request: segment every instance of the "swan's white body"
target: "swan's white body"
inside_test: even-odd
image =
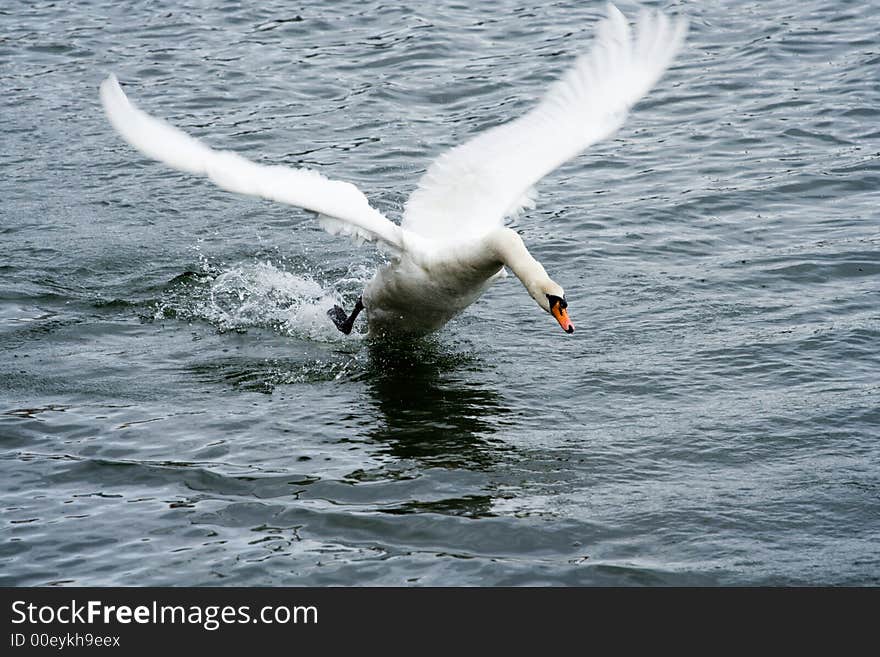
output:
[[[427,170],[406,205],[401,225],[395,224],[369,205],[365,196],[352,184],[329,180],[314,171],[256,164],[230,152],[217,152],[166,123],[149,116],[130,103],[112,75],[101,84],[101,100],[112,125],[131,144],[147,156],[183,171],[205,175],[223,189],[286,203],[316,212],[324,229],[379,244],[393,255],[390,263],[379,270],[362,294],[371,332],[422,334],[437,330],[478,298],[504,271],[505,264],[518,277],[538,304],[551,313],[551,298],[565,298],[562,288],[549,279],[543,267],[529,254],[518,235],[503,226],[504,218],[534,206],[534,185],[547,174],[594,143],[610,136],[621,126],[630,107],[650,89],[667,68],[684,40],[685,21],[672,21],[659,12],[642,12],[634,35],[624,16],[611,4],[606,18],[599,25],[594,46],[552,87],[541,102],[523,117],[489,130],[440,156]]]
[[[406,253],[391,263],[379,269],[364,289],[362,297],[368,316],[368,325],[371,332],[382,334],[393,333],[424,334],[440,329],[451,319],[477,300],[503,270],[500,261],[490,258],[481,258],[479,254],[472,254],[457,252],[444,259],[435,259],[425,265],[410,253]]]

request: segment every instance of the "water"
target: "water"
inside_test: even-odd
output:
[[[303,211],[232,195],[143,159],[113,134],[98,104],[97,85],[112,70],[139,104],[219,146],[264,162],[308,165],[359,186],[394,219],[433,155],[525,110],[588,42],[602,3],[423,3],[414,8],[363,1],[310,6],[285,3],[139,2],[26,3],[14,1],[0,9],[0,232],[4,244],[0,258],[0,584],[197,585],[880,584],[880,356],[880,223],[880,91],[877,4],[828,0],[673,3],[692,20],[688,48],[615,139],[595,148],[542,182],[537,208],[515,222],[533,253],[566,289],[577,333],[567,337],[511,277],[432,339],[413,345],[371,344],[361,335],[339,335],[322,313],[335,302],[350,305],[383,256],[323,233]]]

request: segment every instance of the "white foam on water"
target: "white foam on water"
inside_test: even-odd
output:
[[[214,278],[207,287],[198,286],[182,298],[166,299],[157,307],[156,319],[166,318],[170,309],[180,319],[201,319],[209,322],[221,330],[245,330],[249,328],[269,328],[283,334],[323,341],[339,341],[363,337],[356,329],[349,337],[341,334],[327,315],[327,311],[335,305],[352,306],[354,302],[343,298],[341,289],[360,289],[368,276],[365,268],[347,272],[344,277],[326,288],[309,275],[292,273],[268,261],[257,261],[229,267]]]

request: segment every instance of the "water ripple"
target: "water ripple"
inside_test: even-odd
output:
[[[660,3],[691,18],[688,47],[656,90],[637,106],[622,131],[541,182],[537,208],[514,222],[533,252],[565,287],[578,334],[567,340],[510,278],[431,340],[393,345],[338,334],[323,313],[335,302],[349,307],[382,257],[322,234],[309,213],[231,195],[145,160],[116,138],[99,109],[96,85],[113,70],[142,105],[213,144],[265,163],[314,166],[329,176],[354,182],[394,220],[432,157],[470,136],[519,115],[587,44],[604,3],[384,5],[371,0],[291,8],[283,3],[21,3],[3,13],[0,35],[3,122],[0,161],[0,350],[0,478],[3,482],[0,584],[483,585],[875,584],[878,580],[878,444],[880,300],[877,218],[880,154],[875,7],[866,2]]]

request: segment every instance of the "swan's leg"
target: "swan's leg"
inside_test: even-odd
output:
[[[364,308],[361,297],[359,297],[351,314],[347,317],[345,312],[340,306],[336,305],[331,309],[327,313],[338,329],[338,330],[347,335],[351,332],[354,323],[358,315]]]

